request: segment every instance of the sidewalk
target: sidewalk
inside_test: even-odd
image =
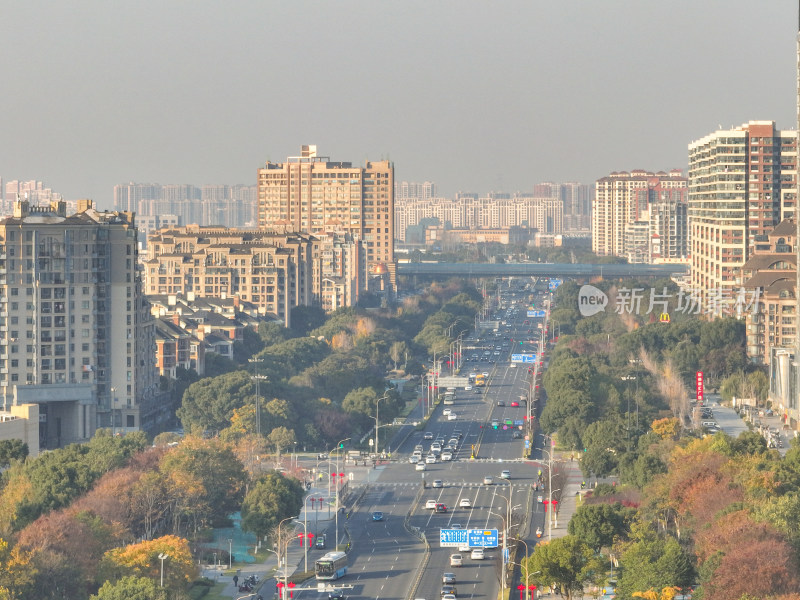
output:
[[[552,527],[552,538],[557,538],[566,536],[569,522],[573,515],[576,511],[579,504],[581,485],[583,477],[578,460],[570,460],[567,453],[562,453],[560,457],[560,463],[566,471],[566,484],[561,496],[561,501],[559,502],[555,520]],[[545,529],[543,538],[549,534]]]

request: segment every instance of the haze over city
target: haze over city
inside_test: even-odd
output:
[[[87,197],[110,209],[114,184],[129,182],[255,184],[257,167],[298,153],[301,144],[316,144],[324,156],[356,163],[389,158],[395,163],[397,180],[435,180],[441,193],[528,190],[540,180],[590,182],[614,170],[687,168],[687,144],[718,128],[736,126],[753,119],[773,120],[783,129],[795,128],[795,59],[796,3],[785,1],[736,0],[653,2],[610,0],[605,2],[399,3],[342,2],[112,3],[79,1],[64,4],[8,3],[3,6],[0,114],[4,142],[0,151],[0,174],[4,179],[41,180],[68,199]]]

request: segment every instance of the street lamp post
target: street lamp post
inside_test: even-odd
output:
[[[263,358],[251,358],[247,360],[250,363],[255,364],[255,375],[250,378],[256,381],[256,386],[255,416],[256,422],[256,433],[259,437],[261,434],[260,405],[260,380],[267,380],[267,376],[258,374],[258,365],[263,362]]]
[[[303,540],[302,544],[304,549],[304,572],[307,573],[308,571],[308,547],[307,542],[308,538],[307,525],[307,518],[305,518],[305,509],[304,512],[304,521],[294,521],[297,523],[303,525],[304,529]]]
[[[542,437],[550,440],[551,447],[551,451],[547,451],[542,448],[543,452],[547,453],[548,457],[548,505],[550,505],[551,513],[548,517],[548,541],[552,541],[552,514],[553,510],[552,495],[552,459],[553,441],[551,437],[542,433]]]
[[[229,549],[229,571],[232,567],[232,539],[228,537]]]
[[[111,410],[112,432],[112,437],[115,437],[115,415],[116,395],[117,387],[110,387],[111,395]]]
[[[377,455],[379,446],[378,447],[379,417],[379,401],[389,398],[386,393],[385,395],[381,397],[376,399],[376,405],[375,428],[375,439],[374,446],[375,452]]]
[[[157,556],[161,562],[160,583],[160,587],[163,588],[164,586],[164,561],[170,556],[165,553],[161,553]],[[216,562],[216,557],[215,560]]]
[[[335,539],[336,544],[335,547],[338,551],[339,539],[338,521],[339,509],[339,490],[338,485],[335,485]],[[345,438],[338,442],[335,449],[336,453],[336,472],[339,473],[339,450],[343,448],[345,442],[350,440],[352,438]],[[339,474],[341,480],[344,474]]]

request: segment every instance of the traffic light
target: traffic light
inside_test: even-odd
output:
[[[497,423],[493,423],[493,429],[496,429],[494,430],[498,429],[498,425]]]
[[[344,444],[345,443],[341,442],[339,444],[339,449],[343,449],[344,448]]]

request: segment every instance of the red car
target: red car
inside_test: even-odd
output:
[[[519,407],[520,405],[518,401],[512,401],[511,403],[511,407]]]

